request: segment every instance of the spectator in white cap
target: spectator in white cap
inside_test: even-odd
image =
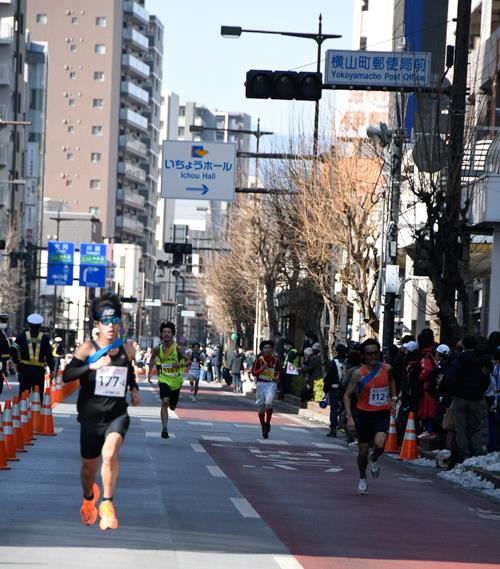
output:
[[[54,373],[56,376],[60,368],[60,364],[62,359],[65,355],[65,350],[62,344],[62,337],[58,336],[54,338],[54,342],[52,346],[52,355],[54,359]]]
[[[22,333],[16,337],[13,346],[16,350],[13,355],[13,359],[18,366],[19,390],[20,395],[26,390],[34,390],[35,385],[39,387],[40,397],[43,398],[45,378],[45,368],[48,366],[52,374],[54,370],[54,361],[48,336],[42,333],[40,329],[43,322],[43,318],[40,314],[32,313],[27,318],[28,330]]]
[[[418,345],[416,341],[410,341],[406,343],[401,346],[408,352],[414,352],[418,350]]]

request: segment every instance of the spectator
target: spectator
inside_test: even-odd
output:
[[[312,398],[319,403],[323,398],[323,371],[321,361],[319,354],[315,354],[313,348],[306,348],[304,351],[304,361],[301,370],[306,376],[306,384],[301,399],[303,405]]]
[[[212,366],[216,384],[217,383],[222,381],[222,374],[223,352],[222,347],[219,343],[216,347],[212,355]]]
[[[452,362],[441,383],[440,388],[443,393],[452,396],[457,436],[458,457],[460,462],[471,456],[481,455],[483,451],[481,440],[481,417],[484,394],[490,385],[490,378],[483,370],[479,359],[474,351],[478,343],[474,336],[465,336],[461,342],[463,349]]]
[[[297,351],[290,340],[285,339],[284,346],[285,355],[283,361],[279,384],[280,393],[279,398],[282,399],[288,394],[293,393],[292,385],[293,379],[299,375],[300,357]]]
[[[232,353],[228,354],[228,367],[230,371],[231,375],[231,384],[235,392],[242,393],[242,389],[241,376],[244,370],[245,356],[242,348],[235,347]]]
[[[330,408],[330,432],[325,436],[332,437],[336,437],[339,421],[339,416],[342,398],[341,383],[344,371],[344,363],[346,359],[347,351],[347,347],[339,343],[336,349],[336,355],[331,361],[324,378],[323,391],[328,397]]]
[[[434,371],[436,364],[435,351],[437,347],[434,341],[434,334],[430,328],[424,328],[418,336],[418,344],[421,356],[419,364],[420,366],[418,379],[419,379],[421,390],[417,413],[417,417],[421,422],[421,430],[423,431],[418,438],[436,438],[435,427],[435,421],[437,409],[437,395]]]

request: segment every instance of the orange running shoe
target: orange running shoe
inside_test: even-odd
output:
[[[97,507],[96,509],[95,505],[100,496],[100,493],[98,485],[94,483],[92,488],[93,492],[93,497],[91,500],[83,499],[82,504],[80,511],[82,521],[84,525],[92,525],[96,522],[98,514]]]
[[[101,502],[99,509],[99,514],[101,518],[100,523],[100,530],[113,529],[118,529],[118,522],[115,514],[114,507],[112,502],[108,500]]]

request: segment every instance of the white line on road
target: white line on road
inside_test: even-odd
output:
[[[283,469],[296,471],[297,469],[293,467],[282,464],[275,464],[276,467],[279,468]]]
[[[231,500],[242,516],[246,518],[252,518],[256,519],[260,518],[260,516],[245,498],[231,498]]]
[[[261,440],[259,439],[256,441],[262,444],[267,444],[284,445],[289,446],[289,444],[287,441],[277,440]]]
[[[211,441],[228,442],[232,442],[232,438],[224,436],[206,435],[202,435],[202,439],[204,440]]]
[[[152,438],[156,437],[157,438],[162,438],[160,437],[160,433],[159,431],[155,431],[151,432],[152,431],[147,431],[146,430],[145,435],[148,438]],[[169,433],[169,438],[176,438],[176,435],[172,433]]]
[[[256,468],[256,465],[243,465],[244,468]]]
[[[284,426],[280,426],[281,430],[293,432],[302,432],[306,433],[308,432],[307,429],[298,427]]]
[[[209,426],[212,427],[213,425],[213,423],[211,422],[202,422],[188,421],[188,424],[191,425],[205,426]]]
[[[200,444],[196,443],[192,443],[191,446],[195,452],[200,453],[206,453],[206,450]]]
[[[291,554],[286,556],[274,556],[274,560],[278,566],[282,569],[303,569],[303,567]]]
[[[63,428],[61,427],[55,427],[54,430],[57,434],[59,434],[63,432]]]
[[[341,445],[337,444],[321,443],[313,443],[313,445],[319,448],[330,449],[346,450],[345,449],[345,447]]]
[[[259,428],[261,427],[259,425],[251,424],[234,424],[235,427],[240,428],[250,428],[254,429]]]
[[[325,472],[329,472],[336,473],[344,470],[340,467],[333,467],[323,471]]]
[[[215,466],[207,465],[207,468],[210,473],[213,477],[217,477],[226,478],[226,476],[224,472],[217,466]]]

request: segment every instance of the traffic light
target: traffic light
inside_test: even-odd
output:
[[[164,252],[173,254],[173,264],[176,266],[183,264],[184,255],[192,255],[192,244],[188,243],[178,243],[168,242],[164,244]]]
[[[246,89],[246,97],[250,98],[290,100],[312,100],[316,101],[322,98],[322,74],[318,72],[270,71],[272,70],[251,70],[247,72],[245,85]]]

